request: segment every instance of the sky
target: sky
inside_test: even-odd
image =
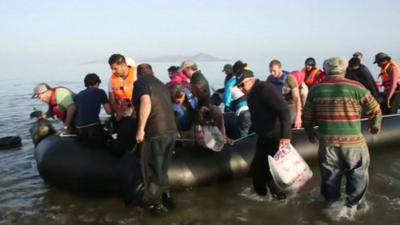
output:
[[[371,63],[375,54],[382,51],[387,53],[395,59],[400,59],[400,1],[394,0],[287,0],[275,1],[263,0],[229,1],[207,0],[117,0],[111,1],[75,0],[0,0],[0,65],[2,69],[0,77],[23,73],[27,76],[33,76],[46,70],[51,70],[52,65],[79,65],[96,60],[106,60],[112,53],[120,53],[134,57],[154,57],[170,55],[193,55],[197,53],[207,53],[220,58],[270,61],[273,57],[284,61],[304,63],[305,58],[312,56],[321,59],[333,56],[351,56],[354,51],[364,52],[366,62]]]

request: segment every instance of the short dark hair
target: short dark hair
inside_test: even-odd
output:
[[[111,55],[108,61],[108,62],[110,66],[114,64],[120,65],[122,64],[126,64],[126,61],[124,56],[120,54],[115,54]]]
[[[183,89],[184,87],[181,85],[177,85],[170,90],[171,96],[171,98],[173,102],[177,99],[182,97],[185,93]]]
[[[239,60],[235,62],[233,66],[233,72],[237,75],[241,75],[239,74],[243,73],[244,68],[247,67],[247,64],[242,62],[243,61]]]
[[[282,65],[280,61],[276,59],[273,59],[269,64],[269,66],[270,68],[275,65],[281,67],[282,67]]]
[[[317,66],[316,65],[316,60],[312,57],[310,57],[306,59],[305,62],[306,67],[307,65],[311,65],[313,67]]]
[[[356,66],[360,66],[361,64],[361,60],[357,57],[352,57],[349,61],[348,66],[351,67]]]
[[[149,75],[153,76],[154,74],[152,68],[150,64],[140,64],[137,68],[137,74],[140,75]]]
[[[101,79],[99,78],[97,74],[93,73],[90,73],[85,76],[84,81],[85,87],[93,86],[97,84],[97,83],[101,83]]]
[[[178,66],[171,66],[168,68],[168,72],[174,73],[178,72],[179,68]]]

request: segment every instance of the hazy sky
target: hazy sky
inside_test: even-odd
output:
[[[107,59],[110,54],[117,52],[133,56],[150,57],[181,54],[188,55],[203,52],[222,58],[235,59],[267,60],[272,57],[293,62],[297,60],[303,62],[307,56],[324,57],[341,55],[349,56],[355,51],[362,51],[370,62],[378,51],[387,52],[396,59],[400,57],[400,1],[394,0],[289,0],[273,1],[263,0],[229,1],[207,0],[116,0],[112,1],[76,0],[0,0],[0,62],[3,70],[0,74],[21,72],[39,65],[51,67],[51,64],[78,64],[94,60]]]

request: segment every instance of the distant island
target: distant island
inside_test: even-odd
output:
[[[141,63],[142,62],[153,63],[174,62],[181,62],[187,59],[189,59],[193,60],[197,62],[218,62],[229,61],[228,59],[224,59],[213,56],[209,54],[203,53],[199,53],[191,56],[176,55],[172,56],[151,57],[141,57],[129,56],[131,57],[137,62]],[[84,64],[100,64],[107,63],[107,60],[95,60],[83,63]]]

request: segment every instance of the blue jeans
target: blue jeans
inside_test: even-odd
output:
[[[239,127],[238,128],[239,133],[239,137],[244,137],[248,135],[251,125],[251,115],[249,110],[245,110],[247,111],[242,111],[237,118]]]
[[[319,149],[319,154],[321,177],[321,193],[328,202],[332,202],[340,199],[340,195],[341,179],[344,174],[346,177],[346,205],[350,207],[359,204],[365,195],[369,180],[368,169],[370,160],[368,148],[366,145],[358,147],[341,147],[327,146],[323,144],[320,144]]]

